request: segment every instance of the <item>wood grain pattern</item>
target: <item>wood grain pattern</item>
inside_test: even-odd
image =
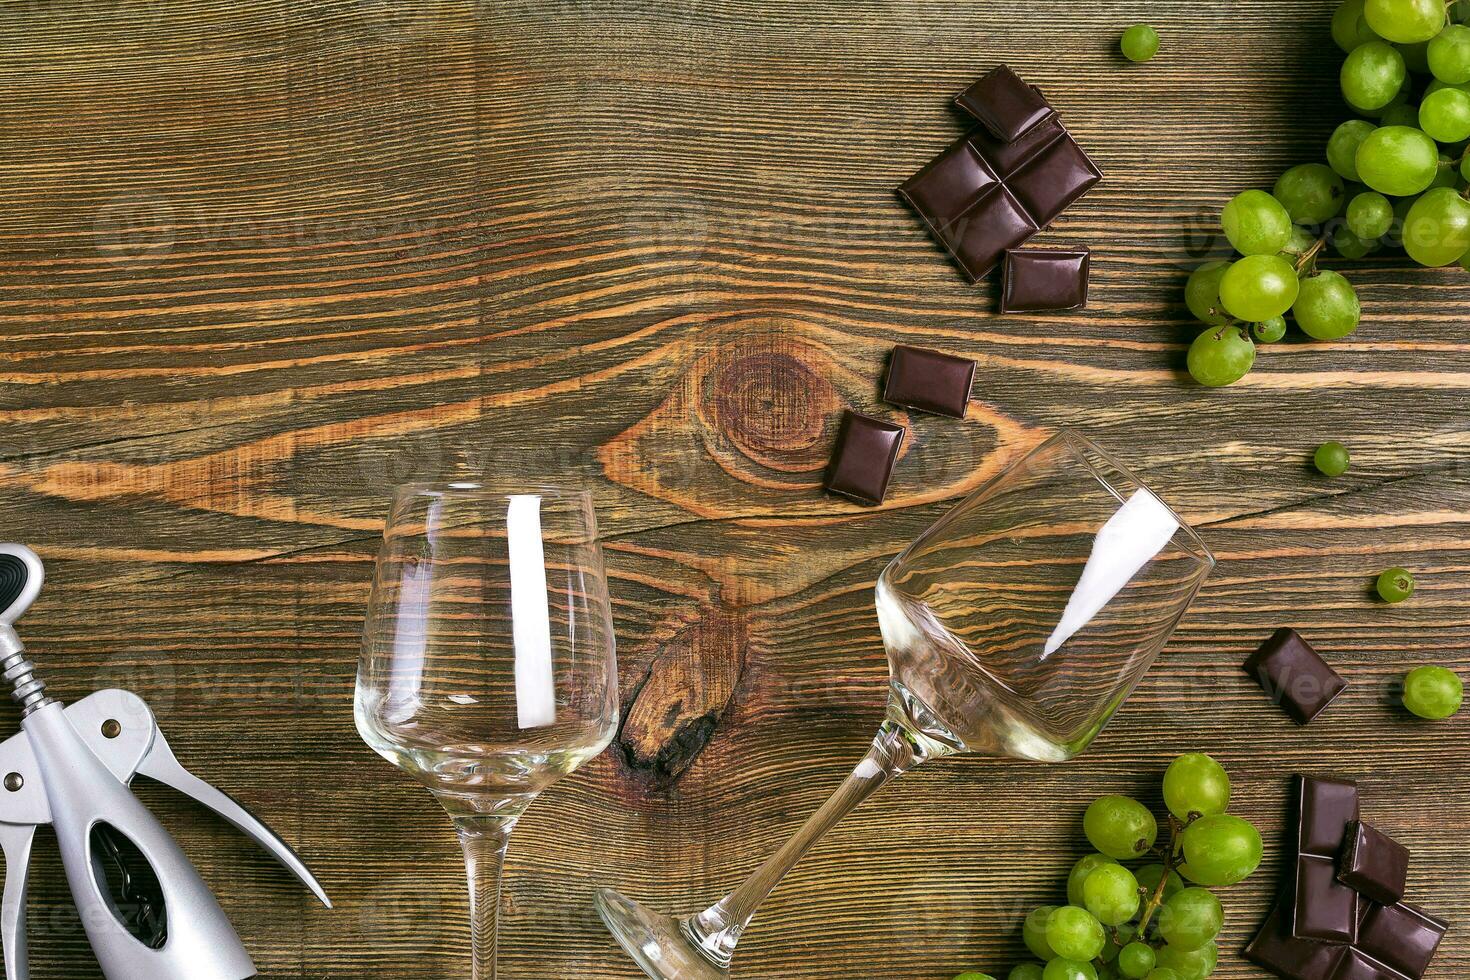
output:
[[[395,483],[459,472],[589,480],[606,528],[629,718],[619,746],[536,803],[510,849],[501,961],[507,978],[635,977],[590,911],[593,887],[611,883],[664,909],[695,909],[735,883],[833,789],[875,729],[886,676],[870,593],[880,567],[952,501],[1060,424],[1075,424],[1130,461],[1201,526],[1223,561],[1162,661],[1091,753],[1066,768],[964,758],[911,775],[838,828],[775,894],[742,945],[736,978],[943,980],[970,966],[1003,972],[1019,952],[1019,917],[1055,893],[1080,847],[1080,809],[1103,791],[1157,798],[1157,778],[1172,754],[1206,749],[1236,774],[1240,811],[1263,826],[1275,862],[1290,772],[1359,777],[1373,821],[1414,848],[1413,898],[1456,922],[1432,978],[1470,977],[1470,744],[1464,722],[1413,724],[1391,705],[1395,678],[1428,659],[1470,669],[1470,343],[1463,333],[1467,280],[1380,256],[1352,266],[1369,314],[1354,338],[1273,347],[1246,382],[1217,393],[1184,384],[1184,276],[1212,248],[1211,215],[1229,195],[1317,154],[1339,116],[1327,0],[1076,4],[1067,0],[963,4],[934,0],[314,0],[9,0],[0,9],[0,469],[5,537],[37,546],[53,574],[25,634],[59,696],[124,685],[148,698],[183,762],[250,804],[302,850],[340,905],[326,913],[221,823],[163,792],[146,791],[219,890],[267,977],[420,979],[468,975],[461,856],[435,802],[363,746],[350,720],[356,645],[386,497]],[[891,191],[960,131],[949,96],[999,60],[1043,87],[1108,179],[1040,240],[1094,248],[1093,306],[1086,314],[1000,319],[990,287],[969,288]],[[1237,669],[1249,650],[1284,622],[1300,627],[1352,680],[1352,692],[1314,727],[1298,731]],[[817,491],[841,408],[877,411],[913,426],[887,505],[865,512]],[[968,421],[907,417],[876,397],[883,358],[897,340],[973,357],[981,368]],[[29,922],[38,980],[98,976],[68,902],[54,849],[41,848]],[[1266,873],[1230,892],[1221,978],[1261,976],[1237,956],[1275,887]],[[1123,66],[1112,50],[1119,29],[1145,16],[1164,31],[1165,53],[1148,67]],[[1398,562],[1419,574],[1422,592],[1400,608],[1370,601],[1371,576]],[[1353,471],[1328,483],[1305,465],[1312,446],[1330,437],[1352,444]]]

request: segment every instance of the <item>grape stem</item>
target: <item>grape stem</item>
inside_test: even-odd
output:
[[[1326,247],[1327,241],[1325,236],[1315,241],[1313,245],[1298,258],[1295,270],[1299,277],[1310,269],[1314,269],[1316,261]]]
[[[1170,834],[1169,843],[1163,853],[1163,872],[1157,885],[1147,899],[1136,934],[1139,941],[1146,941],[1146,930],[1163,903],[1170,877],[1182,862],[1183,854],[1183,831],[1202,815],[1192,812],[1187,820],[1182,821],[1171,814],[1168,819]]]

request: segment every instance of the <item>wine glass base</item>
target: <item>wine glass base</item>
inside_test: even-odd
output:
[[[729,972],[714,965],[685,936],[678,920],[649,910],[610,889],[601,889],[596,893],[595,904],[605,925],[632,959],[654,980],[728,980]]]

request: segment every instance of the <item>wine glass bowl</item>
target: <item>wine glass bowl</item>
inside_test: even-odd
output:
[[[1070,761],[1093,741],[1152,664],[1213,567],[1213,557],[1195,532],[1123,466],[1083,437],[1064,430],[974,492],[894,559],[878,579],[875,601],[891,673],[888,713],[867,755],[829,801],[739,888],[705,911],[675,921],[607,888],[597,893],[597,907],[607,927],[629,955],[653,980],[723,980],[741,936],[763,900],[823,833],[892,778],[930,760],[966,751],[1044,762]]]
[[[616,733],[619,715],[613,624],[604,565],[589,494],[582,491],[551,488],[503,488],[465,481],[404,486],[397,491],[386,525],[367,613],[355,700],[358,732],[370,747],[428,787],[452,817],[464,848],[471,879],[475,978],[494,977],[494,930],[501,860],[516,820],[539,793],[604,750]]]
[[[1213,567],[1213,558],[1197,534],[1113,459],[1085,438],[1063,431],[957,506],[899,555],[883,572],[876,587],[876,606],[894,685],[902,690],[901,702],[917,698],[967,751],[1047,762],[1067,761],[1083,751],[1143,677]],[[1101,530],[1111,527],[1132,538],[1154,533],[1143,555],[1126,556],[1105,583],[1106,601],[1081,622],[1063,624],[1076,598],[1084,569],[1109,561],[1099,550]],[[1066,500],[1066,520],[1057,520],[1056,501]],[[1118,515],[1136,515],[1123,527]]]

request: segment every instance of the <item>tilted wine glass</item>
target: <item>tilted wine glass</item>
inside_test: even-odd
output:
[[[596,905],[606,925],[631,957],[653,980],[723,980],[740,937],[763,900],[822,834],[892,778],[929,760],[966,751],[1044,762],[1065,762],[1085,749],[1144,675],[1215,564],[1200,538],[1126,469],[1083,437],[1064,430],[957,505],[886,567],[876,586],[876,605],[892,674],[887,716],[868,754],[829,801],[737,890],[703,912],[679,920],[654,912],[608,888],[598,892]]]
[[[579,491],[541,488],[507,491],[465,482],[405,486],[396,493],[378,560],[366,624],[356,692],[356,725],[371,748],[424,783],[450,814],[463,847],[470,883],[474,980],[494,979],[500,876],[509,834],[535,796],[608,746],[619,722],[613,625],[602,555],[589,495]]]

